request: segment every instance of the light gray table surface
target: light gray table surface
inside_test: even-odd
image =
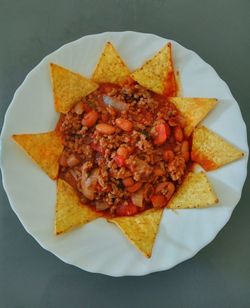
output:
[[[114,278],[98,274],[92,274],[66,264],[47,251],[43,250],[35,240],[26,232],[11,208],[3,188],[0,183],[0,307],[30,308],[45,307],[174,307],[250,307],[250,196],[248,179],[245,184],[242,197],[229,222],[212,242],[194,257],[170,270],[139,277]],[[86,35],[107,31],[115,31],[132,30],[152,33],[175,40],[186,47],[195,51],[207,62],[213,66],[219,74],[228,84],[241,109],[245,121],[250,127],[250,35],[250,0],[171,1],[157,0],[153,1],[131,0],[83,0],[79,1],[27,0],[12,1],[0,0],[0,127],[2,127],[5,113],[16,89],[21,83],[29,71],[40,62],[42,58],[64,44]]]

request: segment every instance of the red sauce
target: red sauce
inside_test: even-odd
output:
[[[203,154],[199,153],[195,151],[192,151],[191,153],[191,157],[192,161],[199,163],[206,171],[209,171],[217,169],[218,167],[214,162],[210,160]]]
[[[177,84],[175,76],[174,71],[170,71],[172,72],[169,72],[168,77],[166,81],[166,85],[165,89],[164,96],[169,97],[173,97],[177,96],[178,87]]]
[[[178,90],[178,85],[175,76],[175,74],[172,59],[172,48],[170,43],[169,45],[170,51],[169,66],[169,70],[167,78],[166,83],[164,94],[164,96],[168,97],[172,97],[177,96]]]

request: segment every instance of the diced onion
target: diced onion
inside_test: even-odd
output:
[[[131,198],[134,205],[136,205],[138,207],[142,207],[143,205],[143,189],[140,189],[140,190],[132,194]]]
[[[93,187],[94,184],[97,183],[98,178],[99,174],[99,170],[100,169],[96,168],[91,173],[89,177],[85,169],[82,170],[82,175],[81,184],[82,192],[86,198],[91,199],[89,200],[94,200],[95,196],[95,191]]]
[[[120,111],[126,111],[128,109],[128,105],[127,104],[120,101],[114,99],[106,95],[103,95],[103,100],[105,104],[105,105],[110,106],[111,106],[116,109]]]
[[[96,201],[95,206],[96,206],[96,210],[99,211],[103,211],[109,208],[110,207],[109,204],[103,201]]]
[[[78,181],[81,177],[81,172],[79,170],[71,169],[69,171],[76,181]]]
[[[67,158],[67,165],[70,167],[77,166],[75,165],[79,164],[80,160],[79,162],[79,159],[73,154],[71,155]]]
[[[82,182],[82,192],[86,198],[90,200],[94,200],[95,196],[95,192],[91,186],[87,186],[86,184]]]

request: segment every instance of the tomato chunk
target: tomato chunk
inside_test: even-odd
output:
[[[125,161],[124,157],[120,156],[121,155],[116,155],[114,158],[114,160],[119,168],[120,167],[121,167],[125,165]]]
[[[170,134],[170,129],[168,124],[158,124],[155,128],[157,135],[155,139],[154,140],[154,144],[159,145],[165,143],[168,138]]]
[[[116,214],[119,216],[129,216],[134,215],[138,213],[138,208],[131,202],[127,202],[129,203],[123,203],[118,205],[116,209]]]
[[[167,204],[167,200],[166,197],[161,194],[156,194],[151,197],[151,201],[153,205],[154,208],[159,208],[163,207]]]

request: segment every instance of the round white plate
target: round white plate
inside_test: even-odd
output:
[[[55,236],[53,232],[53,225],[56,196],[56,184],[45,175],[31,160],[11,139],[11,135],[15,133],[31,133],[48,131],[54,128],[58,117],[54,109],[49,73],[49,63],[53,62],[90,77],[105,43],[111,41],[130,68],[132,70],[140,66],[166,44],[168,40],[154,35],[132,32],[109,32],[100,34],[87,36],[66,45],[44,58],[28,75],[16,92],[6,114],[1,139],[1,163],[4,187],[12,207],[27,231],[39,242],[41,246],[50,251],[64,261],[85,270],[114,276],[133,275],[142,275],[157,271],[168,269],[193,256],[203,247],[213,240],[216,235],[229,219],[234,208],[239,201],[247,170],[247,155],[242,159],[216,171],[208,174],[220,201],[217,207],[205,209],[181,210],[174,212],[170,210],[165,210],[151,259],[147,259],[139,253],[135,247],[127,240],[116,226],[107,222],[103,219],[99,219],[64,235]],[[207,126],[237,146],[247,154],[248,152],[246,129],[240,110],[227,85],[220,78],[212,67],[206,63],[195,53],[172,41],[175,68],[180,71],[183,90],[183,96],[214,97],[220,99],[217,108],[211,112],[204,122]]]

